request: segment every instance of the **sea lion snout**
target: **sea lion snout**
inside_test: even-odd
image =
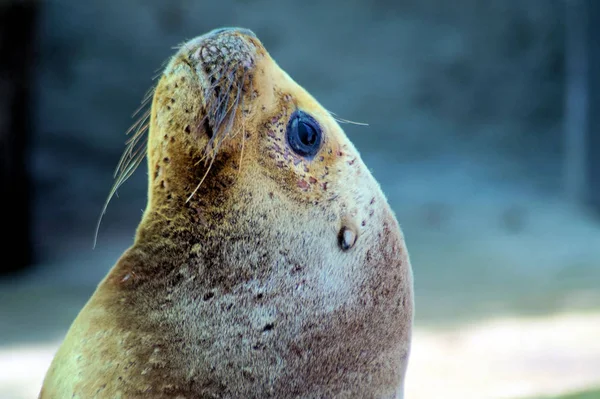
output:
[[[151,121],[165,131],[155,135],[159,146],[150,146],[149,160],[155,170],[152,198],[162,198],[167,191],[173,198],[185,197],[189,200],[200,186],[204,175],[211,169],[218,153],[221,159],[238,151],[237,146],[247,137],[241,138],[240,119],[247,118],[251,99],[249,95],[253,90],[253,77],[257,62],[264,58],[265,49],[252,31],[240,28],[219,28],[184,43],[170,60],[156,88],[153,103],[154,112]],[[219,177],[219,183],[223,184],[226,179]]]
[[[192,40],[182,46],[182,50],[197,71],[207,73],[209,76],[217,70],[227,70],[232,73],[236,73],[238,69],[248,69],[254,67],[255,45],[257,42],[256,35],[250,30],[239,28],[220,28]]]

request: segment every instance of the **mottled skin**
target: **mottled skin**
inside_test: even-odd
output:
[[[408,255],[400,228],[378,185],[339,125],[320,104],[281,70],[250,31],[228,30],[210,33],[186,43],[171,60],[159,82],[153,98],[147,153],[149,169],[148,203],[132,247],[123,254],[75,320],[47,373],[40,397],[45,398],[401,398],[410,345],[413,310],[412,274]],[[200,51],[208,45],[219,51],[226,42],[235,46],[213,64],[241,60],[248,75],[236,78],[243,90],[238,112],[224,137],[205,180],[190,200],[186,201],[208,169],[202,158],[213,134],[204,119],[207,102],[206,58]],[[284,139],[288,117],[297,108],[310,113],[321,125],[325,143],[312,161],[294,154]],[[346,252],[340,248],[338,234],[344,225],[357,233],[356,244]]]

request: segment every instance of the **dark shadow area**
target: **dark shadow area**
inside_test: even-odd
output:
[[[0,275],[20,271],[31,265],[34,260],[32,255],[31,184],[29,163],[31,152],[31,139],[33,124],[32,99],[36,44],[35,39],[39,21],[39,8],[36,2],[10,2],[0,5],[0,79],[0,182],[0,208],[2,212],[0,223],[3,227],[0,242],[0,252],[12,255],[0,262]]]

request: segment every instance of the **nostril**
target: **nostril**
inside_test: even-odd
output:
[[[221,27],[223,28],[218,28],[211,31],[209,35],[217,35],[222,33],[229,32],[233,33],[235,32],[239,33],[256,38],[256,36],[251,30],[243,28],[233,27]]]

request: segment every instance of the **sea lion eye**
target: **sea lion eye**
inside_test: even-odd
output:
[[[308,158],[312,158],[320,149],[322,141],[322,131],[317,121],[311,115],[299,110],[293,113],[288,123],[286,135],[288,144],[298,155]]]

